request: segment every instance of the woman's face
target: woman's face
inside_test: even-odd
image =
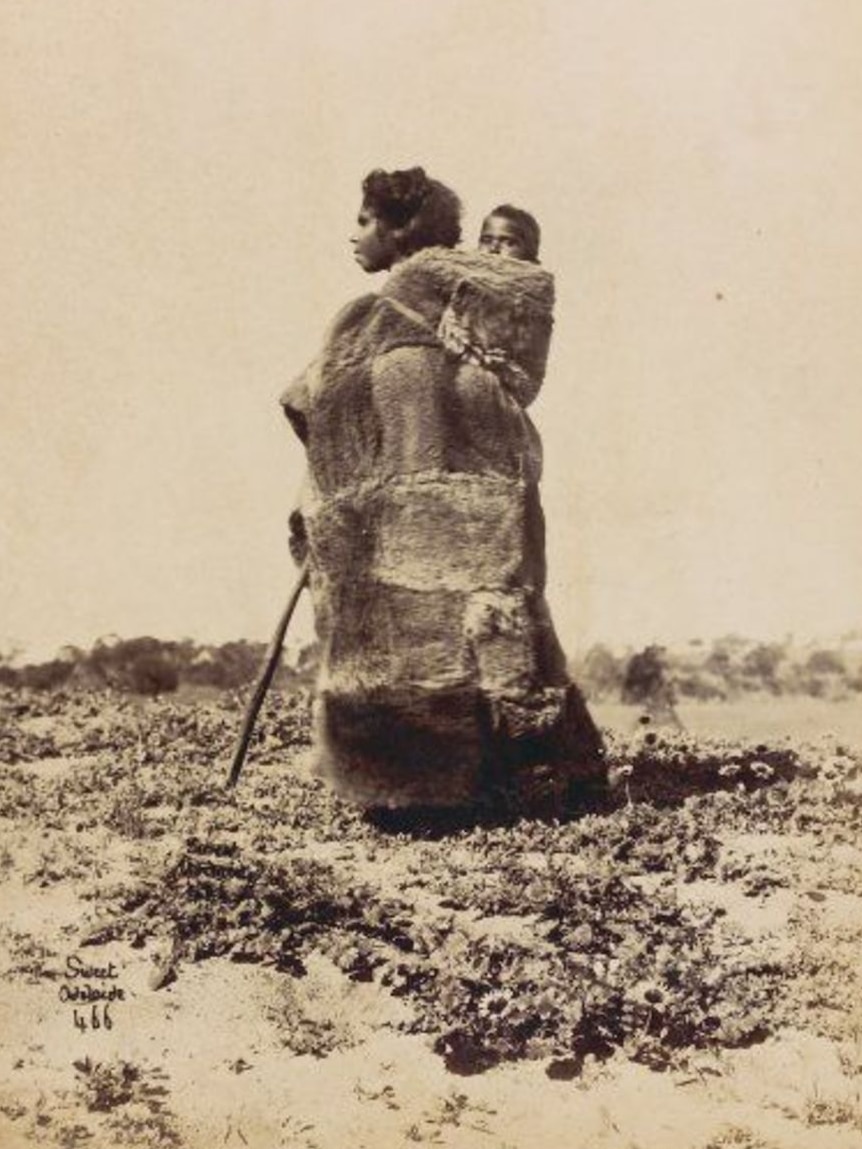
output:
[[[378,218],[368,207],[363,206],[358,216],[356,229],[350,238],[354,251],[354,257],[364,271],[371,273],[389,269],[399,257],[396,233],[383,221]]]

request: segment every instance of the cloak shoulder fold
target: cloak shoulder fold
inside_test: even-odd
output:
[[[347,304],[336,317],[326,334],[321,355],[287,387],[280,399],[286,415],[302,442],[308,443],[311,410],[343,390],[346,379],[366,376],[374,360],[399,348],[420,347],[443,349],[451,359],[491,370],[518,404],[524,408],[537,396],[544,378],[553,322],[554,276],[535,264],[477,252],[466,252],[437,247],[424,249],[395,266],[380,294],[366,294]]]
[[[349,355],[351,347],[355,347],[357,336],[363,329],[370,313],[379,298],[375,293],[367,293],[345,305],[338,313],[325,334],[322,351],[298,376],[291,381],[282,393],[279,401],[289,422],[302,442],[307,443],[309,414],[316,398],[324,384],[324,365],[337,348],[343,348]]]

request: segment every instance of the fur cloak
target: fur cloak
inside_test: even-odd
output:
[[[544,526],[538,491],[542,447],[525,409],[542,384],[552,324],[553,279],[535,264],[432,247],[397,264],[381,293],[360,297],[337,315],[318,360],[287,389],[281,404],[308,452],[309,480],[302,510],[321,659],[315,705],[316,745],[320,766],[341,794],[370,807],[453,806],[485,801],[506,792],[514,802],[557,802],[572,784],[604,779],[601,740],[567,671],[545,602]]]

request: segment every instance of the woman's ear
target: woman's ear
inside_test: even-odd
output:
[[[414,241],[416,233],[419,229],[419,221],[414,218],[406,223],[393,229],[392,233],[394,241],[399,251],[403,255],[412,254],[416,249],[416,245]]]
[[[410,243],[411,226],[408,224],[400,227],[392,226],[387,226],[386,231],[386,238],[391,250],[396,253],[399,260],[412,252],[412,247]]]

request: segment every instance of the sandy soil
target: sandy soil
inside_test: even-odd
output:
[[[560,824],[528,822],[445,830],[427,823],[400,834],[370,826],[308,775],[304,700],[272,699],[240,787],[231,795],[220,785],[239,714],[231,701],[134,703],[114,696],[2,697],[0,1004],[0,1146],[253,1146],[262,1149],[383,1149],[414,1144],[491,1149],[724,1149],[851,1149],[862,1144],[862,1005],[857,968],[862,921],[860,707],[804,713],[795,732],[790,712],[720,709],[684,713],[685,734],[652,734],[628,711],[598,712],[610,736],[615,797]]]

